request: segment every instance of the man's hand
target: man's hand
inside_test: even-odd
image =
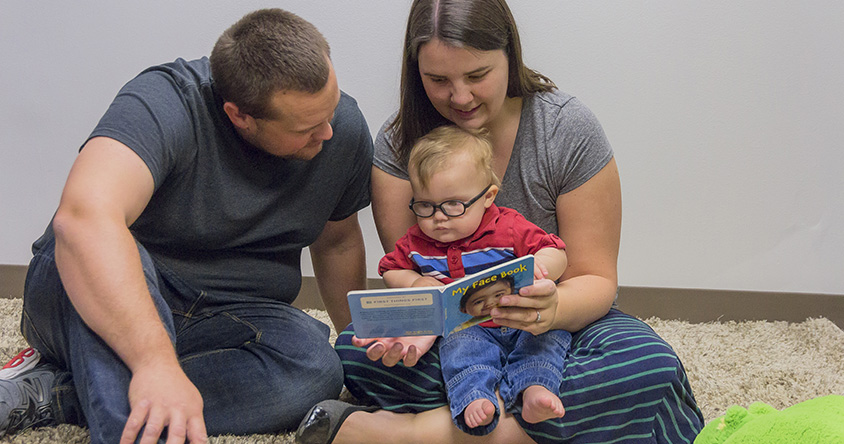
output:
[[[166,426],[168,436],[165,444],[183,444],[187,440],[192,444],[207,444],[207,435],[203,415],[203,400],[198,390],[187,377],[179,366],[170,364],[165,365],[141,367],[134,372],[129,389],[129,399],[131,410],[119,444],[133,444],[143,426],[144,429],[140,444],[155,444]]]

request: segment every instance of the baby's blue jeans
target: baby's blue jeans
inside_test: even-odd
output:
[[[536,336],[528,332],[506,327],[488,327],[474,326],[447,336],[440,344],[440,355],[443,377],[445,381],[450,407],[455,425],[465,432],[474,435],[484,435],[490,433],[497,424],[500,411],[495,391],[498,387],[506,412],[513,412],[521,408],[518,402],[520,393],[529,386],[538,385],[545,387],[552,393],[558,394],[563,376],[566,353],[570,348],[572,337],[570,333],[562,330],[552,330]],[[482,398],[489,399],[495,407],[494,419],[490,424],[469,429],[463,418],[463,411],[473,401]]]

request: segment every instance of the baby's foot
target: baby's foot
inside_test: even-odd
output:
[[[479,426],[490,424],[494,417],[495,408],[493,404],[490,400],[483,398],[471,402],[464,410],[463,414],[466,425],[471,428],[475,428]]]
[[[563,405],[559,397],[544,387],[539,385],[534,385],[525,389],[522,396],[523,400],[522,418],[529,423],[538,423],[551,418],[560,418],[564,416],[565,412]]]

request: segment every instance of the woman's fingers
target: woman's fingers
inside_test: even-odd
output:
[[[492,309],[490,314],[495,322],[501,325],[527,331],[536,334],[542,333],[550,329],[557,308],[557,292],[556,285],[548,279],[537,280],[533,285],[520,289],[519,294],[502,296],[499,301],[499,306]]]

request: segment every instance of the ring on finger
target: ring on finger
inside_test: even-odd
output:
[[[536,314],[537,316],[534,322],[535,323],[537,323],[541,321],[541,315],[539,310],[536,310]]]

